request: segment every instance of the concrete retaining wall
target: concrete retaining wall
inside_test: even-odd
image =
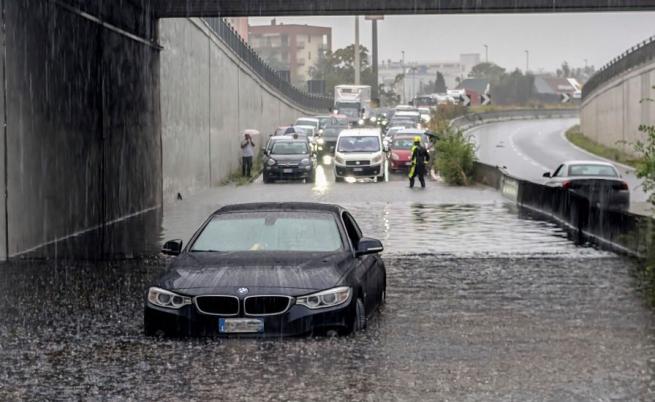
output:
[[[108,223],[161,205],[161,164],[159,120],[158,48],[147,43],[154,35],[154,27],[142,1],[136,0],[117,8],[112,2],[88,1],[83,5],[98,12],[98,19],[91,18],[81,10],[46,0],[4,1],[6,32],[6,150],[0,148],[0,155],[6,158],[6,164],[0,162],[0,183],[8,198],[0,197],[0,257],[19,255],[30,250],[39,250],[61,238],[92,230],[100,230],[92,251],[94,256],[100,256],[114,246],[108,233],[103,232]],[[108,29],[97,20],[112,22],[126,20],[121,31]]]
[[[161,85],[163,184],[164,202],[173,201],[179,192],[184,196],[195,191],[217,185],[240,166],[240,148],[241,132],[245,129],[256,129],[262,133],[262,142],[278,126],[292,123],[298,116],[322,113],[318,111],[305,110],[278,95],[227,48],[201,19],[164,19],[159,22],[160,42],[163,48],[161,55]]]
[[[643,140],[646,136],[637,129],[642,124],[655,124],[655,102],[641,101],[648,98],[655,98],[655,92],[652,88],[655,84],[655,63],[649,63],[614,78],[587,96],[581,106],[581,128],[584,134],[594,140],[607,146],[619,148],[627,152],[633,152],[632,144],[638,140]]]

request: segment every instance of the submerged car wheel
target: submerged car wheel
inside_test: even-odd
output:
[[[263,175],[263,183],[267,184],[272,182],[272,180],[265,175]]]
[[[335,182],[338,183],[342,182],[345,180],[341,177],[337,176],[335,176]]]

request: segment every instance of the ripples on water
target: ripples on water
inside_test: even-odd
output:
[[[374,203],[345,205],[355,216],[366,234],[383,239],[388,273],[388,303],[366,332],[345,338],[268,340],[238,339],[159,340],[142,337],[143,294],[150,281],[164,269],[167,260],[160,258],[114,262],[15,261],[0,266],[0,400],[90,399],[95,400],[368,400],[372,401],[493,400],[583,400],[630,399],[653,400],[651,384],[655,382],[655,324],[630,275],[632,262],[608,253],[574,245],[557,226],[524,216],[507,204],[431,205]],[[185,231],[194,231],[198,223],[187,218]],[[204,219],[206,211],[198,211],[198,219]]]

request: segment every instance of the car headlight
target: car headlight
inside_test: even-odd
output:
[[[324,132],[324,129],[319,129],[318,133],[321,134],[325,133]]]
[[[397,153],[393,152],[391,154],[391,158],[392,160],[396,160],[400,159],[399,155]]]
[[[275,165],[276,163],[277,162],[273,159],[269,159],[267,162],[268,165],[271,166]]]
[[[300,163],[301,164],[310,164],[310,160],[307,158],[305,158],[301,160]]]
[[[311,309],[318,309],[332,307],[345,303],[350,299],[351,291],[351,287],[339,287],[337,288],[331,289],[300,297],[296,298],[296,304],[304,306]]]
[[[371,116],[369,120],[372,122],[376,122],[377,118],[373,116],[372,118]]]
[[[378,163],[382,161],[382,155],[380,155],[382,154],[378,155],[372,158],[372,164],[374,164]]]
[[[318,137],[317,142],[319,145],[323,145],[325,141],[323,138],[319,138]]]
[[[383,120],[382,123],[383,126],[385,126],[389,123],[388,122],[387,120]]]
[[[338,155],[336,155],[335,158],[335,162],[339,164],[344,164],[345,162],[344,158],[342,156]]]
[[[148,293],[148,301],[152,304],[162,307],[175,309],[179,309],[186,305],[190,305],[192,302],[190,297],[182,296],[172,292],[162,289],[155,287],[150,287]]]
[[[361,125],[364,125],[365,121],[363,119],[360,119],[359,121],[358,119],[358,123],[361,127]]]

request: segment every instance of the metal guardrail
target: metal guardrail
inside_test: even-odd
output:
[[[475,113],[470,113],[456,118],[450,121],[451,126],[459,129],[465,131],[473,127],[488,123],[499,121],[535,119],[554,118],[566,118],[577,117],[579,113],[578,109],[519,109],[517,110],[510,110],[493,112]]]
[[[307,109],[327,112],[333,105],[333,99],[328,97],[318,96],[303,91],[295,87],[285,80],[260,57],[224,19],[220,18],[205,18],[204,20],[215,34],[246,64],[259,76],[270,85],[292,101],[302,107]]]
[[[582,96],[583,100],[606,82],[619,75],[635,67],[655,59],[655,36],[653,36],[627,50],[623,53],[613,59],[605,65],[585,83],[582,89]]]

